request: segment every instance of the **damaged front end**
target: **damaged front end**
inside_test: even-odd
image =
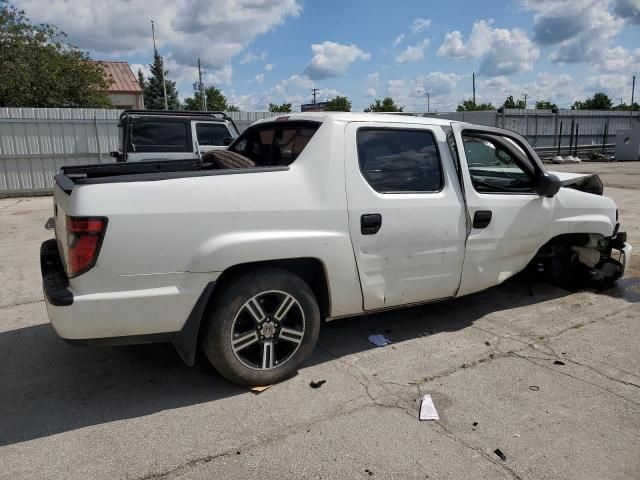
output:
[[[600,289],[607,288],[623,276],[632,248],[626,241],[626,232],[618,232],[619,225],[617,224],[612,236],[608,238],[598,234],[569,234],[560,236],[547,243],[539,252],[532,263],[537,272],[547,274],[552,282],[561,287],[573,290],[577,288],[590,286]]]

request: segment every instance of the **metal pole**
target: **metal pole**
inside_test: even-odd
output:
[[[201,107],[202,111],[206,111],[205,100],[203,85],[202,80],[202,76],[200,59],[199,57],[197,62],[198,64],[199,84],[199,89],[201,96]]]
[[[430,113],[430,92],[425,92],[425,93],[427,96],[427,113]]]
[[[571,152],[573,144],[574,125],[575,120],[572,120],[571,126],[571,130],[569,146],[569,155],[571,155]]]
[[[476,102],[476,96],[475,79],[475,71],[472,75],[473,93],[473,102],[475,108]]]
[[[576,123],[575,139],[574,152],[574,156],[577,156],[578,144],[578,139],[579,123]]]
[[[166,85],[165,80],[164,69],[163,58],[159,55],[161,63],[161,71],[163,90],[165,110],[168,110],[168,104],[166,90]],[[154,22],[155,21],[151,20],[152,29],[152,33],[154,49],[154,54],[158,54],[155,41],[155,27]]]
[[[96,137],[96,142],[98,153],[99,159],[99,163],[102,163],[102,153],[100,140],[99,129],[97,118],[98,117],[94,115],[94,122]]]
[[[604,154],[606,145],[608,129],[608,123],[605,123],[604,128],[603,137],[602,150],[602,154]]]
[[[562,138],[563,123],[564,122],[560,121],[559,130],[558,142],[557,147],[558,145],[557,154],[559,157],[560,153]]]

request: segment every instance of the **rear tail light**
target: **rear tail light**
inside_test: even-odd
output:
[[[107,219],[103,217],[71,217],[67,216],[66,220],[68,252],[67,267],[69,277],[74,277],[82,274],[91,269],[95,265],[106,229],[107,223]]]

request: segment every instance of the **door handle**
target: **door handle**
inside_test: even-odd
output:
[[[375,234],[380,230],[382,223],[382,219],[381,214],[363,214],[361,217],[361,233],[364,235],[371,235]]]
[[[477,229],[481,229],[486,228],[490,224],[492,217],[492,211],[488,210],[479,210],[475,212],[472,227]]]

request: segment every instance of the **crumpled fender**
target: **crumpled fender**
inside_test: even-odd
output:
[[[598,174],[594,173],[588,174],[581,174],[566,172],[550,171],[547,173],[551,173],[555,175],[560,179],[562,186],[575,189],[583,192],[603,196],[603,184]]]

